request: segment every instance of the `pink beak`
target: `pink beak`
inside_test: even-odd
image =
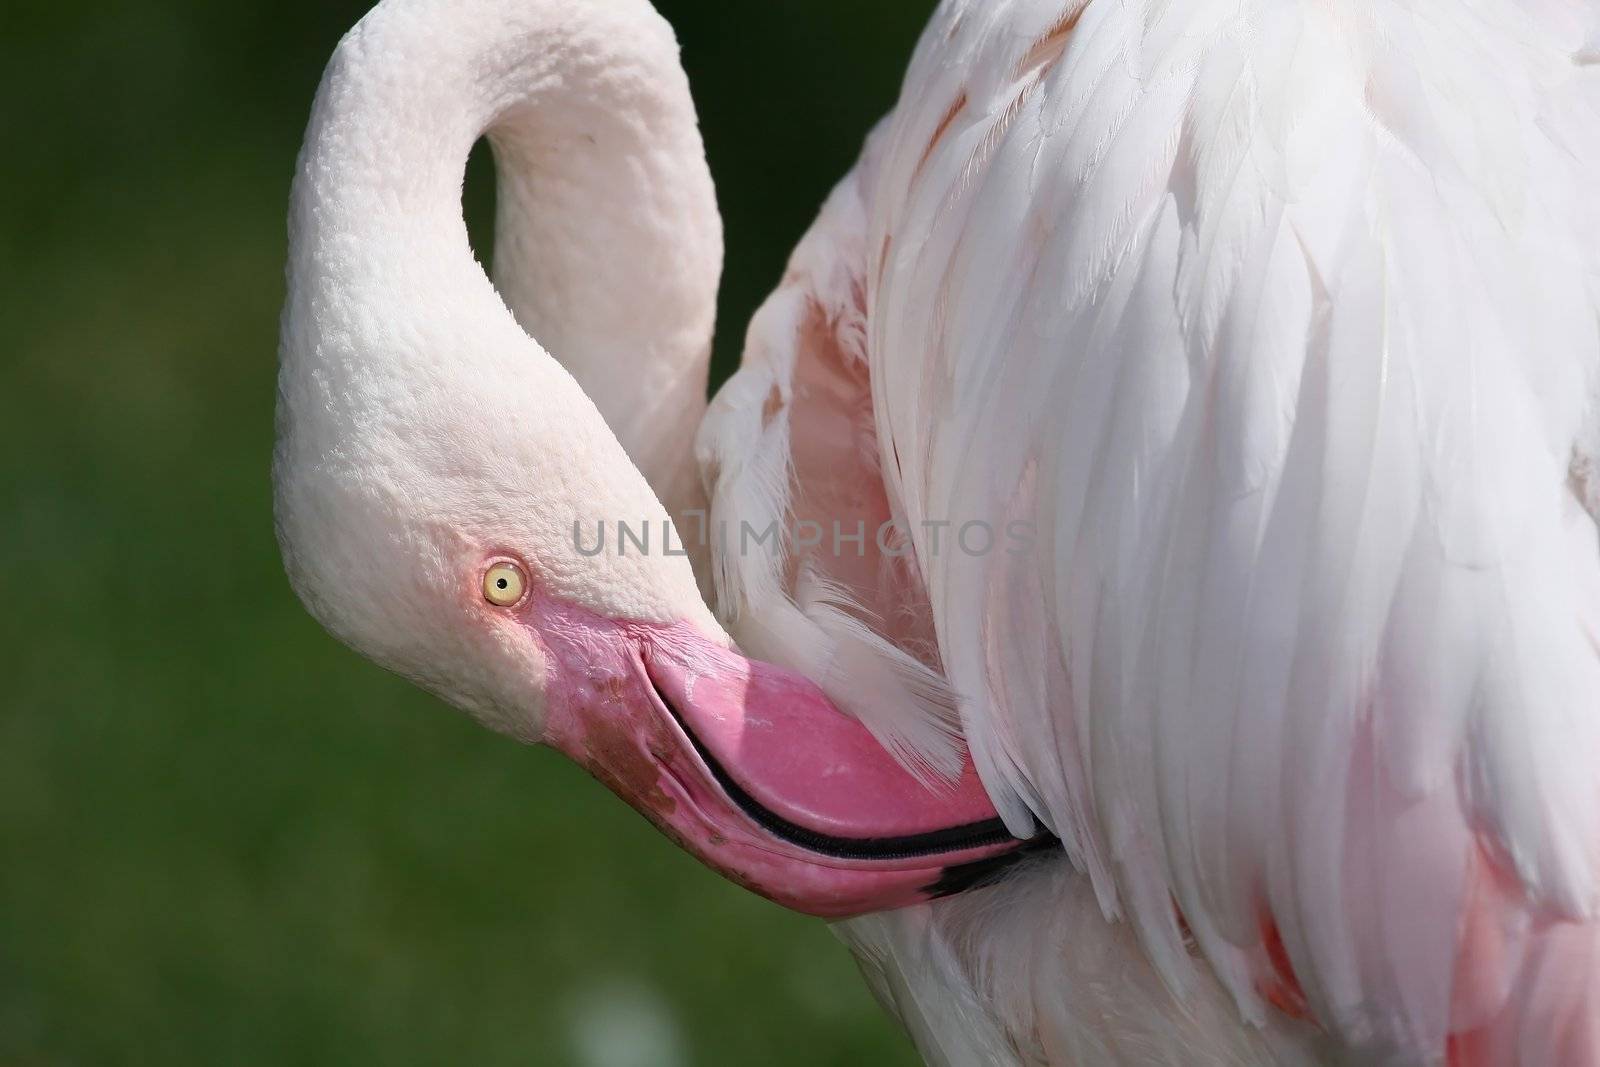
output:
[[[792,673],[747,659],[685,626],[665,627],[618,623],[544,601],[522,612],[554,660],[544,740],[574,759],[684,848],[728,878],[788,908],[833,920],[913,904],[984,883],[1018,857],[1024,844],[1007,833],[969,762],[955,786],[936,792],[926,787],[896,762],[863,726],[837,709],[814,684]]]

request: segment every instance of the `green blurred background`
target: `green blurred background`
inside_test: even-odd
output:
[[[846,954],[821,924],[788,915],[713,878],[559,758],[493,737],[332,643],[298,607],[281,576],[271,532],[268,475],[286,197],[296,150],[323,61],[367,5],[359,0],[151,0],[140,3],[11,1],[0,37],[0,597],[0,1064],[559,1064],[594,1065],[910,1063],[909,1047],[872,1003]],[[716,373],[732,366],[748,316],[872,123],[889,106],[930,0],[661,0],[682,39],[730,239]],[[469,184],[469,214],[481,224],[491,196],[481,159]]]

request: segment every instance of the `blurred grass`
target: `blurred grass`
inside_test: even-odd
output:
[[[873,1006],[845,954],[821,925],[788,915],[713,878],[559,758],[494,738],[331,643],[296,605],[281,576],[271,535],[268,467],[287,181],[322,62],[365,5],[337,0],[46,4],[14,2],[0,46],[0,337],[0,679],[0,1064],[814,1064],[909,1063],[906,1043]],[[745,321],[872,122],[891,102],[926,0],[795,0],[731,7],[709,0],[661,3],[683,40],[728,226],[729,244],[718,373],[736,361]]]

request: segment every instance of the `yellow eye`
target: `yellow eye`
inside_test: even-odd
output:
[[[488,602],[498,607],[513,607],[521,601],[526,589],[526,579],[522,569],[515,564],[507,562],[499,562],[490,567],[485,574],[483,582],[483,595]]]

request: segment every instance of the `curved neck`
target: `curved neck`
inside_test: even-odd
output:
[[[645,0],[384,0],[341,42],[320,92],[296,188],[297,272],[355,260],[389,306],[438,309],[440,290],[452,293],[450,315],[514,317],[590,396],[629,455],[675,515],[699,504],[690,446],[705,406],[708,362],[722,252],[721,226],[690,94],[671,30]],[[503,307],[473,261],[461,212],[461,188],[468,152],[482,135],[494,146],[499,181],[495,276]]]

